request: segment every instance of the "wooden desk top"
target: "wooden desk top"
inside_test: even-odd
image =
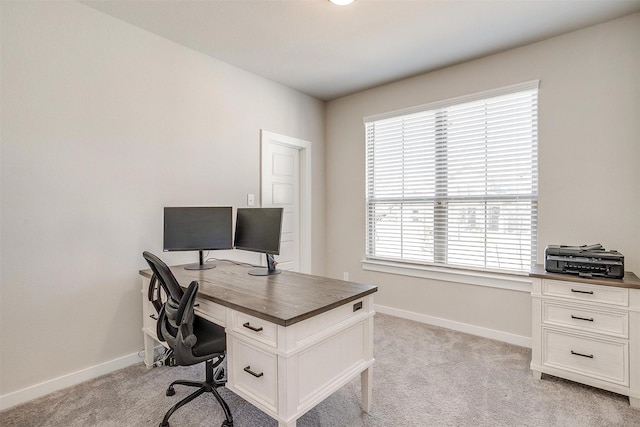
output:
[[[207,270],[185,270],[182,265],[169,267],[178,281],[185,289],[194,279],[200,283],[198,296],[222,305],[254,316],[282,326],[288,326],[376,292],[377,286],[368,285],[300,273],[285,271],[277,275],[265,276],[252,276],[247,273],[250,267],[225,261],[215,261],[216,268]],[[151,269],[139,271],[141,275],[148,278],[152,276]]]
[[[620,279],[598,278],[600,277],[588,278],[580,277],[579,275],[571,274],[552,273],[546,272],[543,265],[539,264],[534,266],[530,271],[529,276],[544,279],[549,279],[585,283],[634,289],[640,289],[640,279],[632,272],[626,271],[624,277]]]

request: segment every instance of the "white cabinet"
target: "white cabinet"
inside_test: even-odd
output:
[[[541,266],[535,266],[530,275],[532,279],[532,353],[531,369],[538,378],[545,373],[629,396],[630,404],[635,407],[640,407],[640,280],[632,273],[627,272],[624,279],[585,279],[575,276],[546,273]]]

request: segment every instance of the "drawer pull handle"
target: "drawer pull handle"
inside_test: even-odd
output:
[[[249,322],[247,322],[243,324],[243,326],[253,331],[258,332],[262,331],[263,329],[264,328],[260,327],[257,328],[253,326],[251,326]]]
[[[593,354],[589,355],[578,353],[571,350],[571,354],[579,356],[593,359],[594,358]]]
[[[252,371],[250,366],[248,366],[244,368],[244,371],[248,373],[257,378],[259,378],[263,376],[263,372],[257,373],[256,373]]]
[[[591,294],[591,296],[594,292],[593,291],[589,291],[577,290],[572,288],[571,291],[572,292],[576,293]]]
[[[595,320],[592,318],[587,318],[571,315],[572,320],[573,319],[582,320],[592,322]]]
[[[149,316],[150,318],[157,321],[158,320],[157,316],[152,314],[152,315]]]

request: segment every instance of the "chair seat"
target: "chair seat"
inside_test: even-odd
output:
[[[199,338],[192,350],[193,354],[196,356],[204,356],[216,353],[224,353],[226,348],[226,344],[225,329],[222,327],[197,316],[194,319],[193,333]]]

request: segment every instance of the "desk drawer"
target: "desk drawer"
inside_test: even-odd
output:
[[[628,386],[628,343],[624,341],[598,339],[584,336],[576,335],[567,332],[543,328],[542,357],[542,364],[548,366],[570,371],[594,378],[622,385]]]
[[[225,327],[226,323],[225,307],[209,300],[196,297],[196,306],[194,310],[197,315],[202,317],[220,326]]]
[[[628,306],[628,289],[610,286],[594,285],[584,283],[570,282],[551,280],[543,280],[542,287],[542,291],[543,295],[553,296],[567,298],[575,300],[612,304],[622,306]]]
[[[259,318],[235,311],[232,312],[232,330],[249,338],[255,340],[272,347],[277,347],[277,325]]]
[[[546,324],[551,324],[592,332],[600,333],[623,338],[628,338],[628,313],[620,311],[608,310],[599,310],[588,306],[559,304],[555,302],[543,301],[542,312],[542,321]]]
[[[157,313],[153,304],[149,301],[148,297],[149,279],[144,278],[142,282],[142,293],[143,323],[143,329],[152,335],[155,339],[156,335]]]
[[[254,347],[242,340],[234,337],[229,337],[233,362],[232,365],[232,379],[234,388],[247,394],[253,399],[265,406],[272,411],[277,412],[277,356]]]
[[[147,329],[155,334],[156,330],[157,318],[157,313],[155,309],[151,303],[147,300],[143,300],[143,328]]]
[[[296,326],[296,343],[301,344],[307,340],[312,339],[318,334],[330,329],[336,325],[356,317],[364,313],[368,313],[371,309],[371,299],[365,297],[340,306],[329,311],[300,322]]]

